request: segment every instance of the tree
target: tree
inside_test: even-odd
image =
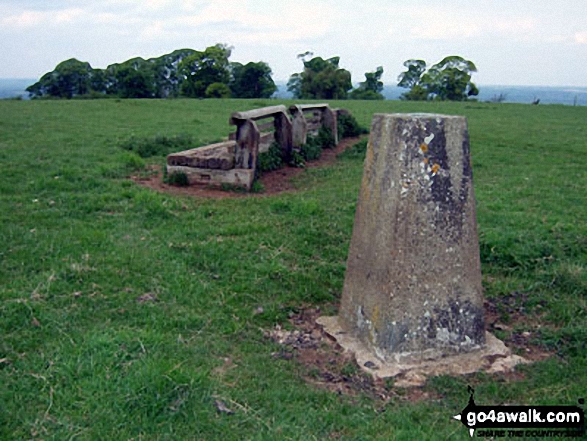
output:
[[[47,73],[41,77],[40,81],[30,86],[26,89],[32,97],[42,97],[49,96],[70,99],[77,96],[88,94],[91,89],[93,70],[90,64],[86,62],[82,62],[74,58],[72,58],[57,65],[54,71]]]
[[[411,89],[400,97],[404,100],[425,100],[429,99],[459,101],[467,100],[469,97],[478,95],[479,91],[475,84],[471,81],[471,75],[478,70],[473,62],[458,56],[448,56],[426,71],[426,63],[422,60],[408,60],[403,65],[409,69],[398,76],[398,86]]]
[[[205,98],[231,98],[231,90],[227,84],[221,83],[213,83],[208,86],[205,92]]]
[[[383,100],[384,97],[381,93],[384,86],[381,80],[384,70],[380,65],[375,72],[369,72],[365,73],[365,82],[360,83],[358,88],[354,89],[351,93],[350,98],[360,100]]]
[[[232,96],[236,98],[270,98],[277,89],[277,88],[271,76],[272,72],[268,64],[264,62],[250,62],[245,65],[238,63],[231,63],[232,73],[232,78],[230,86],[232,92]]]
[[[233,95],[244,98],[268,98],[275,92],[276,87],[271,77],[272,72],[268,64],[263,62],[242,64],[228,62],[232,49],[220,43],[203,51],[196,51],[192,49],[180,49],[157,58],[145,59],[137,57],[118,64],[113,64],[104,69],[93,69],[90,64],[73,59],[58,64],[54,71],[48,72],[36,83],[30,86],[27,90],[33,98],[42,97],[71,98],[82,96],[97,98],[103,96],[118,96],[124,98],[173,98],[183,95],[190,97],[229,97]]]
[[[183,79],[179,73],[179,66],[185,58],[196,53],[194,49],[179,49],[158,58],[154,58],[149,60],[153,65],[153,72],[155,84],[155,95],[159,98],[174,98],[180,96],[180,91],[181,83]]]
[[[231,54],[231,48],[225,45],[217,44],[217,45],[209,47],[204,51],[197,51],[183,59],[179,65],[179,72],[182,77],[181,91],[182,95],[190,97],[202,98],[206,97],[206,92],[209,86],[215,83],[220,83],[228,85],[230,80],[229,62],[228,60]]]
[[[400,98],[404,100],[426,100],[428,96],[428,92],[425,87],[422,86],[421,81],[422,76],[426,69],[426,62],[422,60],[411,59],[404,62],[403,64],[408,70],[399,75],[398,80],[398,87],[409,88],[410,90],[402,95]]]
[[[288,83],[288,90],[293,93],[295,98],[306,99],[346,99],[349,91],[352,87],[350,72],[339,67],[340,57],[335,57],[325,60],[320,57],[313,58],[308,61],[304,60],[308,56],[314,55],[308,52],[297,57],[303,60],[304,68],[303,72],[292,75]]]
[[[474,96],[478,95],[479,91],[475,84],[471,82],[471,74],[478,71],[473,62],[458,56],[449,56],[430,68],[428,72],[424,75],[423,80],[433,98],[441,100],[460,101],[467,100],[470,96]]]
[[[156,87],[152,63],[141,58],[137,57],[120,64],[115,64],[107,67],[106,71],[109,77],[108,88],[108,93],[116,95],[122,98],[155,98]]]

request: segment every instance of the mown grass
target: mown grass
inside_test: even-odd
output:
[[[330,308],[340,297],[363,161],[360,149],[345,155],[332,167],[306,170],[296,182],[299,191],[278,196],[214,200],[172,196],[152,192],[125,178],[148,163],[162,164],[163,156],[144,159],[120,146],[128,140],[180,135],[202,145],[227,136],[229,113],[276,102],[235,100],[109,101],[0,101],[0,439],[35,439],[358,440],[469,439],[465,428],[450,418],[467,404],[467,384],[475,385],[478,404],[574,404],[587,391],[587,274],[586,180],[587,150],[587,108],[460,103],[338,102],[331,105],[350,109],[362,125],[368,126],[373,113],[420,111],[467,115],[470,127],[485,293],[496,304],[513,293],[523,293],[524,320],[512,323],[505,307],[501,319],[517,332],[530,332],[534,342],[553,352],[551,359],[517,369],[525,376],[514,382],[499,376],[440,377],[430,380],[425,388],[435,399],[413,403],[399,397],[384,406],[366,396],[346,397],[315,388],[303,381],[303,365],[271,357],[278,347],[263,336],[263,330],[287,321],[288,312],[310,304]],[[214,401],[223,401],[235,414],[218,413]]]

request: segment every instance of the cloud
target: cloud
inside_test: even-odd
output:
[[[577,32],[575,35],[575,42],[579,44],[587,44],[587,31],[585,32]]]
[[[537,20],[529,16],[519,16],[503,15],[499,12],[489,15],[474,8],[465,8],[453,9],[445,7],[427,6],[429,7],[409,8],[405,7],[395,11],[394,28],[391,32],[395,35],[401,34],[412,39],[446,41],[462,41],[462,39],[495,37],[516,38],[535,38],[539,27]],[[402,27],[402,23],[410,23],[407,34]]]
[[[85,15],[85,11],[80,8],[71,8],[62,10],[48,11],[27,10],[15,14],[9,15],[1,19],[0,22],[3,26],[17,30],[19,29],[23,30],[42,25],[48,25],[70,23]]]
[[[251,2],[240,0],[223,0],[215,1],[196,14],[184,16],[172,19],[173,22],[186,27],[193,27],[196,32],[203,28],[224,25],[223,34],[235,39],[235,44],[241,41],[251,43],[275,43],[287,41],[296,41],[323,36],[330,30],[332,21],[335,16],[335,11],[327,5],[303,2],[281,4],[279,8],[268,8],[262,11],[254,11],[248,6]],[[306,11],[312,10],[311,15]]]
[[[166,31],[164,25],[161,21],[157,21],[143,29],[140,35],[142,39],[152,40],[159,39],[163,38],[168,35],[168,31]]]
[[[38,11],[25,11],[21,13],[9,16],[2,18],[0,22],[4,28],[5,27],[20,29],[30,28],[38,25],[44,21],[46,13]]]

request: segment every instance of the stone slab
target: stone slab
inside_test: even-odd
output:
[[[229,123],[232,125],[236,125],[241,121],[249,119],[254,120],[262,119],[279,114],[286,114],[287,108],[283,105],[276,105],[278,106],[273,106],[241,112],[236,112],[232,113]]]
[[[187,177],[190,185],[201,184],[215,186],[222,186],[222,184],[226,184],[244,188],[250,190],[254,180],[255,175],[255,171],[250,169],[239,169],[223,170],[207,169],[179,166],[171,166],[167,165],[167,174],[178,173],[184,173]]]
[[[352,354],[363,371],[381,379],[397,377],[393,384],[400,387],[422,386],[428,377],[442,375],[463,375],[483,371],[491,374],[512,371],[517,364],[528,364],[529,361],[519,356],[512,354],[505,344],[490,333],[485,334],[486,343],[475,351],[439,358],[424,358],[418,361],[410,361],[411,357],[398,354],[393,358],[381,359],[357,338],[345,331],[341,326],[337,317],[319,317],[317,322],[344,350]]]
[[[203,147],[188,150],[171,154],[167,156],[167,164],[170,166],[180,166],[207,169],[224,170],[229,170],[234,168],[235,164],[235,157],[236,141],[227,141],[220,143],[214,144]]]

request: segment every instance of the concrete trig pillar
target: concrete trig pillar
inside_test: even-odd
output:
[[[339,319],[342,327],[356,336],[382,359],[426,359],[479,349],[485,342],[484,320],[480,262],[467,125],[465,117],[421,114],[379,114],[374,116],[349,254]]]
[[[353,353],[361,368],[380,378],[401,376],[394,384],[401,386],[420,385],[429,375],[471,373],[476,371],[501,372],[528,361],[511,353],[503,343],[485,331],[479,250],[467,125],[465,117],[424,114],[376,114],[373,120],[349,253],[339,317],[320,317],[317,321],[344,349]]]

